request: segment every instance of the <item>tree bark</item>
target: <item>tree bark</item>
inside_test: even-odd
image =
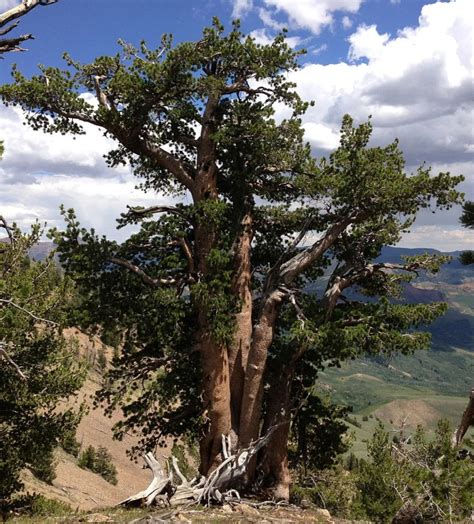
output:
[[[237,447],[244,386],[245,374],[252,335],[252,307],[253,303],[251,289],[251,245],[253,234],[253,220],[250,203],[246,203],[236,240],[234,244],[234,277],[232,283],[232,291],[239,302],[239,310],[235,317],[235,332],[228,349],[229,353],[229,365],[232,423],[231,448]]]
[[[284,297],[284,293],[276,289],[264,298],[257,323],[253,331],[253,337],[248,359],[246,370],[242,403],[239,437],[240,446],[247,446],[259,436],[263,391],[263,380],[268,350],[273,340],[274,329],[281,303]]]
[[[267,446],[263,451],[263,456],[260,464],[264,477],[263,486],[270,488],[273,499],[288,501],[291,481],[288,460],[288,443],[291,413],[291,386],[294,369],[292,365],[283,370],[276,381],[271,385],[267,401],[267,410],[262,431],[264,435],[271,427],[277,426],[272,439],[271,446]]]

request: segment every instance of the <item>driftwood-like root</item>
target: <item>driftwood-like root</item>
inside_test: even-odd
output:
[[[213,503],[221,504],[225,502],[241,502],[240,494],[236,488],[242,484],[245,477],[248,466],[259,450],[267,444],[276,428],[276,425],[264,436],[253,443],[247,448],[241,449],[232,454],[230,437],[222,436],[222,455],[224,459],[222,463],[206,477],[197,477],[188,481],[181,471],[175,457],[171,457],[168,476],[165,476],[163,469],[152,453],[147,453],[144,458],[148,466],[152,471],[153,478],[148,488],[122,501],[118,505],[129,506],[145,505],[149,506],[156,500],[163,501],[167,496],[167,504],[173,507],[200,503],[209,505]],[[173,484],[174,472],[179,480],[178,484]]]

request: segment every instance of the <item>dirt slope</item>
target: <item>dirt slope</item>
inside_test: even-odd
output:
[[[100,385],[101,375],[91,367],[88,378],[76,398],[70,401],[78,404],[84,400],[90,407],[88,414],[82,420],[77,431],[77,439],[84,450],[88,445],[105,446],[113,457],[113,462],[117,469],[118,484],[114,486],[98,475],[78,467],[75,458],[61,450],[56,451],[56,477],[52,486],[44,483],[33,477],[28,471],[24,475],[27,491],[40,493],[50,498],[57,499],[70,504],[72,508],[87,510],[114,505],[131,495],[143,489],[148,485],[152,473],[142,468],[142,464],[136,464],[127,457],[126,452],[138,439],[131,435],[126,435],[122,441],[115,441],[112,437],[112,427],[120,418],[120,413],[116,413],[110,417],[106,417],[101,409],[92,410],[92,397]],[[93,364],[99,350],[104,351],[110,360],[112,349],[104,346],[97,340],[92,340],[76,330],[68,330],[69,336],[73,336],[78,340],[81,354]],[[166,448],[162,452],[166,455]]]

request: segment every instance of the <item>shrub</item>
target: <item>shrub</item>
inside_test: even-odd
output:
[[[60,441],[60,445],[66,453],[70,454],[77,458],[79,454],[81,446],[79,442],[77,441],[76,436],[76,432],[74,428],[70,430],[65,432],[62,437]]]
[[[295,486],[292,490],[291,498],[293,502],[299,504],[304,500],[308,501],[319,507],[327,509],[331,514],[343,518],[347,518],[351,517],[351,509],[357,496],[357,490],[353,475],[346,471],[340,465],[333,468],[317,471],[307,476],[303,485]]]
[[[90,445],[82,452],[77,463],[81,468],[89,470],[100,475],[108,482],[114,485],[118,483],[117,476],[117,470],[112,461],[112,457],[106,448],[101,446],[96,449]]]

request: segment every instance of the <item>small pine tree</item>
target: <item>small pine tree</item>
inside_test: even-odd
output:
[[[100,446],[96,449],[90,444],[82,453],[79,457],[78,464],[81,468],[89,470],[100,475],[108,482],[114,485],[118,483],[117,476],[117,470],[112,461],[112,456],[105,447]]]

